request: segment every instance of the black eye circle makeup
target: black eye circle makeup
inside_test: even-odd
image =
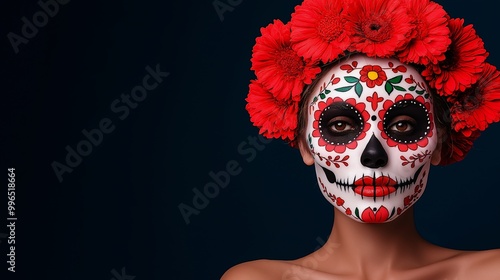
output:
[[[423,139],[429,133],[431,126],[431,122],[429,113],[423,104],[414,100],[405,100],[394,103],[386,112],[383,119],[383,126],[386,134],[392,139],[397,142],[406,144],[415,143]]]
[[[347,102],[336,102],[331,104],[323,110],[318,121],[319,121],[319,130],[323,139],[330,144],[335,145],[345,145],[352,142],[360,135],[363,130],[364,125],[364,121],[359,111]]]

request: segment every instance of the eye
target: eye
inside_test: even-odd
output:
[[[345,102],[334,102],[324,109],[323,110],[318,120],[319,128],[322,137],[327,143],[335,145],[344,145],[352,142],[359,136],[363,129],[364,123],[360,113],[350,104]]]
[[[355,121],[350,118],[351,117],[341,116],[337,116],[339,117],[335,117],[329,121],[327,125],[331,133],[336,134],[340,136],[344,135],[347,133],[354,131],[356,126]]]
[[[396,133],[412,133],[416,126],[417,125],[415,120],[411,117],[407,116],[399,116],[394,118],[388,126],[387,130]]]
[[[392,105],[387,111],[384,117],[383,124],[386,134],[395,141],[401,143],[414,143],[424,138],[430,130],[430,117],[429,113],[424,105],[414,100],[403,100]]]

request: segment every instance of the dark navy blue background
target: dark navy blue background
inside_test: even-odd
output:
[[[36,1],[24,0],[0,4],[1,34],[1,168],[5,190],[0,192],[2,218],[6,212],[7,167],[16,167],[17,185],[16,267],[18,279],[159,279],[217,279],[231,266],[244,261],[261,258],[284,259],[298,258],[315,250],[328,235],[333,219],[332,206],[323,198],[315,181],[313,168],[304,166],[297,151],[278,140],[252,147],[248,137],[257,137],[257,132],[244,109],[249,80],[253,78],[250,66],[251,49],[260,29],[276,18],[288,21],[293,7],[301,1],[275,1],[253,0],[233,1],[234,7],[220,18],[213,6],[213,0],[187,1],[72,1],[62,6],[55,16],[15,53],[7,37],[9,31],[21,35],[22,17],[30,19],[40,8]],[[500,126],[494,125],[479,138],[467,159],[451,166],[433,168],[425,195],[416,205],[417,225],[423,236],[439,245],[461,249],[500,248],[500,187],[498,173]],[[464,4],[454,1],[440,1],[452,17],[462,17],[474,25],[490,53],[489,62],[500,66],[500,42],[494,22],[498,14],[484,1]],[[65,173],[60,183],[51,166],[54,161],[65,163],[66,145],[75,148],[85,137],[81,131],[95,129],[104,118],[109,118],[115,127],[71,173]],[[112,102],[142,82],[146,66],[155,67],[171,74],[122,120],[110,108]],[[215,181],[208,173],[226,170],[228,163],[237,166],[227,185],[186,223],[178,208],[181,203],[193,206],[194,189],[202,191],[205,185]],[[0,238],[0,270],[6,271],[7,241]],[[0,233],[7,233],[5,218],[1,219]]]

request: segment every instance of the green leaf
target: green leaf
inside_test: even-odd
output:
[[[416,87],[417,86],[412,86],[407,90],[411,91],[415,91]]]
[[[319,95],[321,99],[325,99],[326,97],[324,93],[320,93],[320,95]]]
[[[347,87],[343,87],[335,89],[336,91],[341,92],[346,92],[350,90],[353,86],[345,86]]]
[[[355,209],[355,216],[360,219],[361,219],[359,215],[359,211],[357,207]]]
[[[355,84],[355,93],[359,96],[357,97],[361,97],[362,91],[363,93],[363,88],[361,84],[359,82]]]
[[[313,100],[314,103],[318,101],[318,98],[316,97],[314,97]]]
[[[397,84],[401,82],[402,81],[402,77],[404,76],[401,75],[397,76],[387,81],[392,84]]]
[[[416,93],[420,95],[421,95],[426,91],[424,90],[417,90]]]
[[[388,82],[385,84],[385,88],[386,92],[390,95],[393,92],[394,88],[392,84]]]
[[[395,89],[399,91],[406,91],[403,87],[399,86],[394,86]]]
[[[359,79],[353,76],[347,76],[346,75],[345,80],[350,83],[355,83],[359,82]]]
[[[325,89],[325,94],[329,94],[331,91],[332,90]]]

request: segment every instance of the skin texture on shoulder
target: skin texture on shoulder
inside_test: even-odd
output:
[[[282,279],[282,275],[284,270],[290,265],[285,262],[281,261],[271,260],[261,259],[263,260],[257,260],[245,262],[234,266],[227,270],[222,276],[220,280],[252,280],[256,279],[263,280],[267,280]]]
[[[458,261],[458,266],[461,271],[460,275],[458,279],[472,279],[491,280],[495,280],[500,279],[500,249],[493,249],[491,250],[479,251],[467,253],[462,256]]]
[[[412,209],[407,213],[393,222],[377,226],[366,226],[336,212],[336,222],[338,227],[333,226],[331,235],[323,246],[317,250],[303,257],[293,260],[273,260],[265,259],[250,261],[233,266],[224,273],[221,280],[246,280],[250,279],[269,280],[372,280],[394,280],[398,279],[413,280],[432,279],[465,280],[475,279],[482,280],[500,280],[500,249],[496,249],[480,251],[468,251],[445,248],[428,242],[416,235],[413,229]],[[343,236],[353,237],[351,239]],[[362,227],[367,229],[362,231]]]

